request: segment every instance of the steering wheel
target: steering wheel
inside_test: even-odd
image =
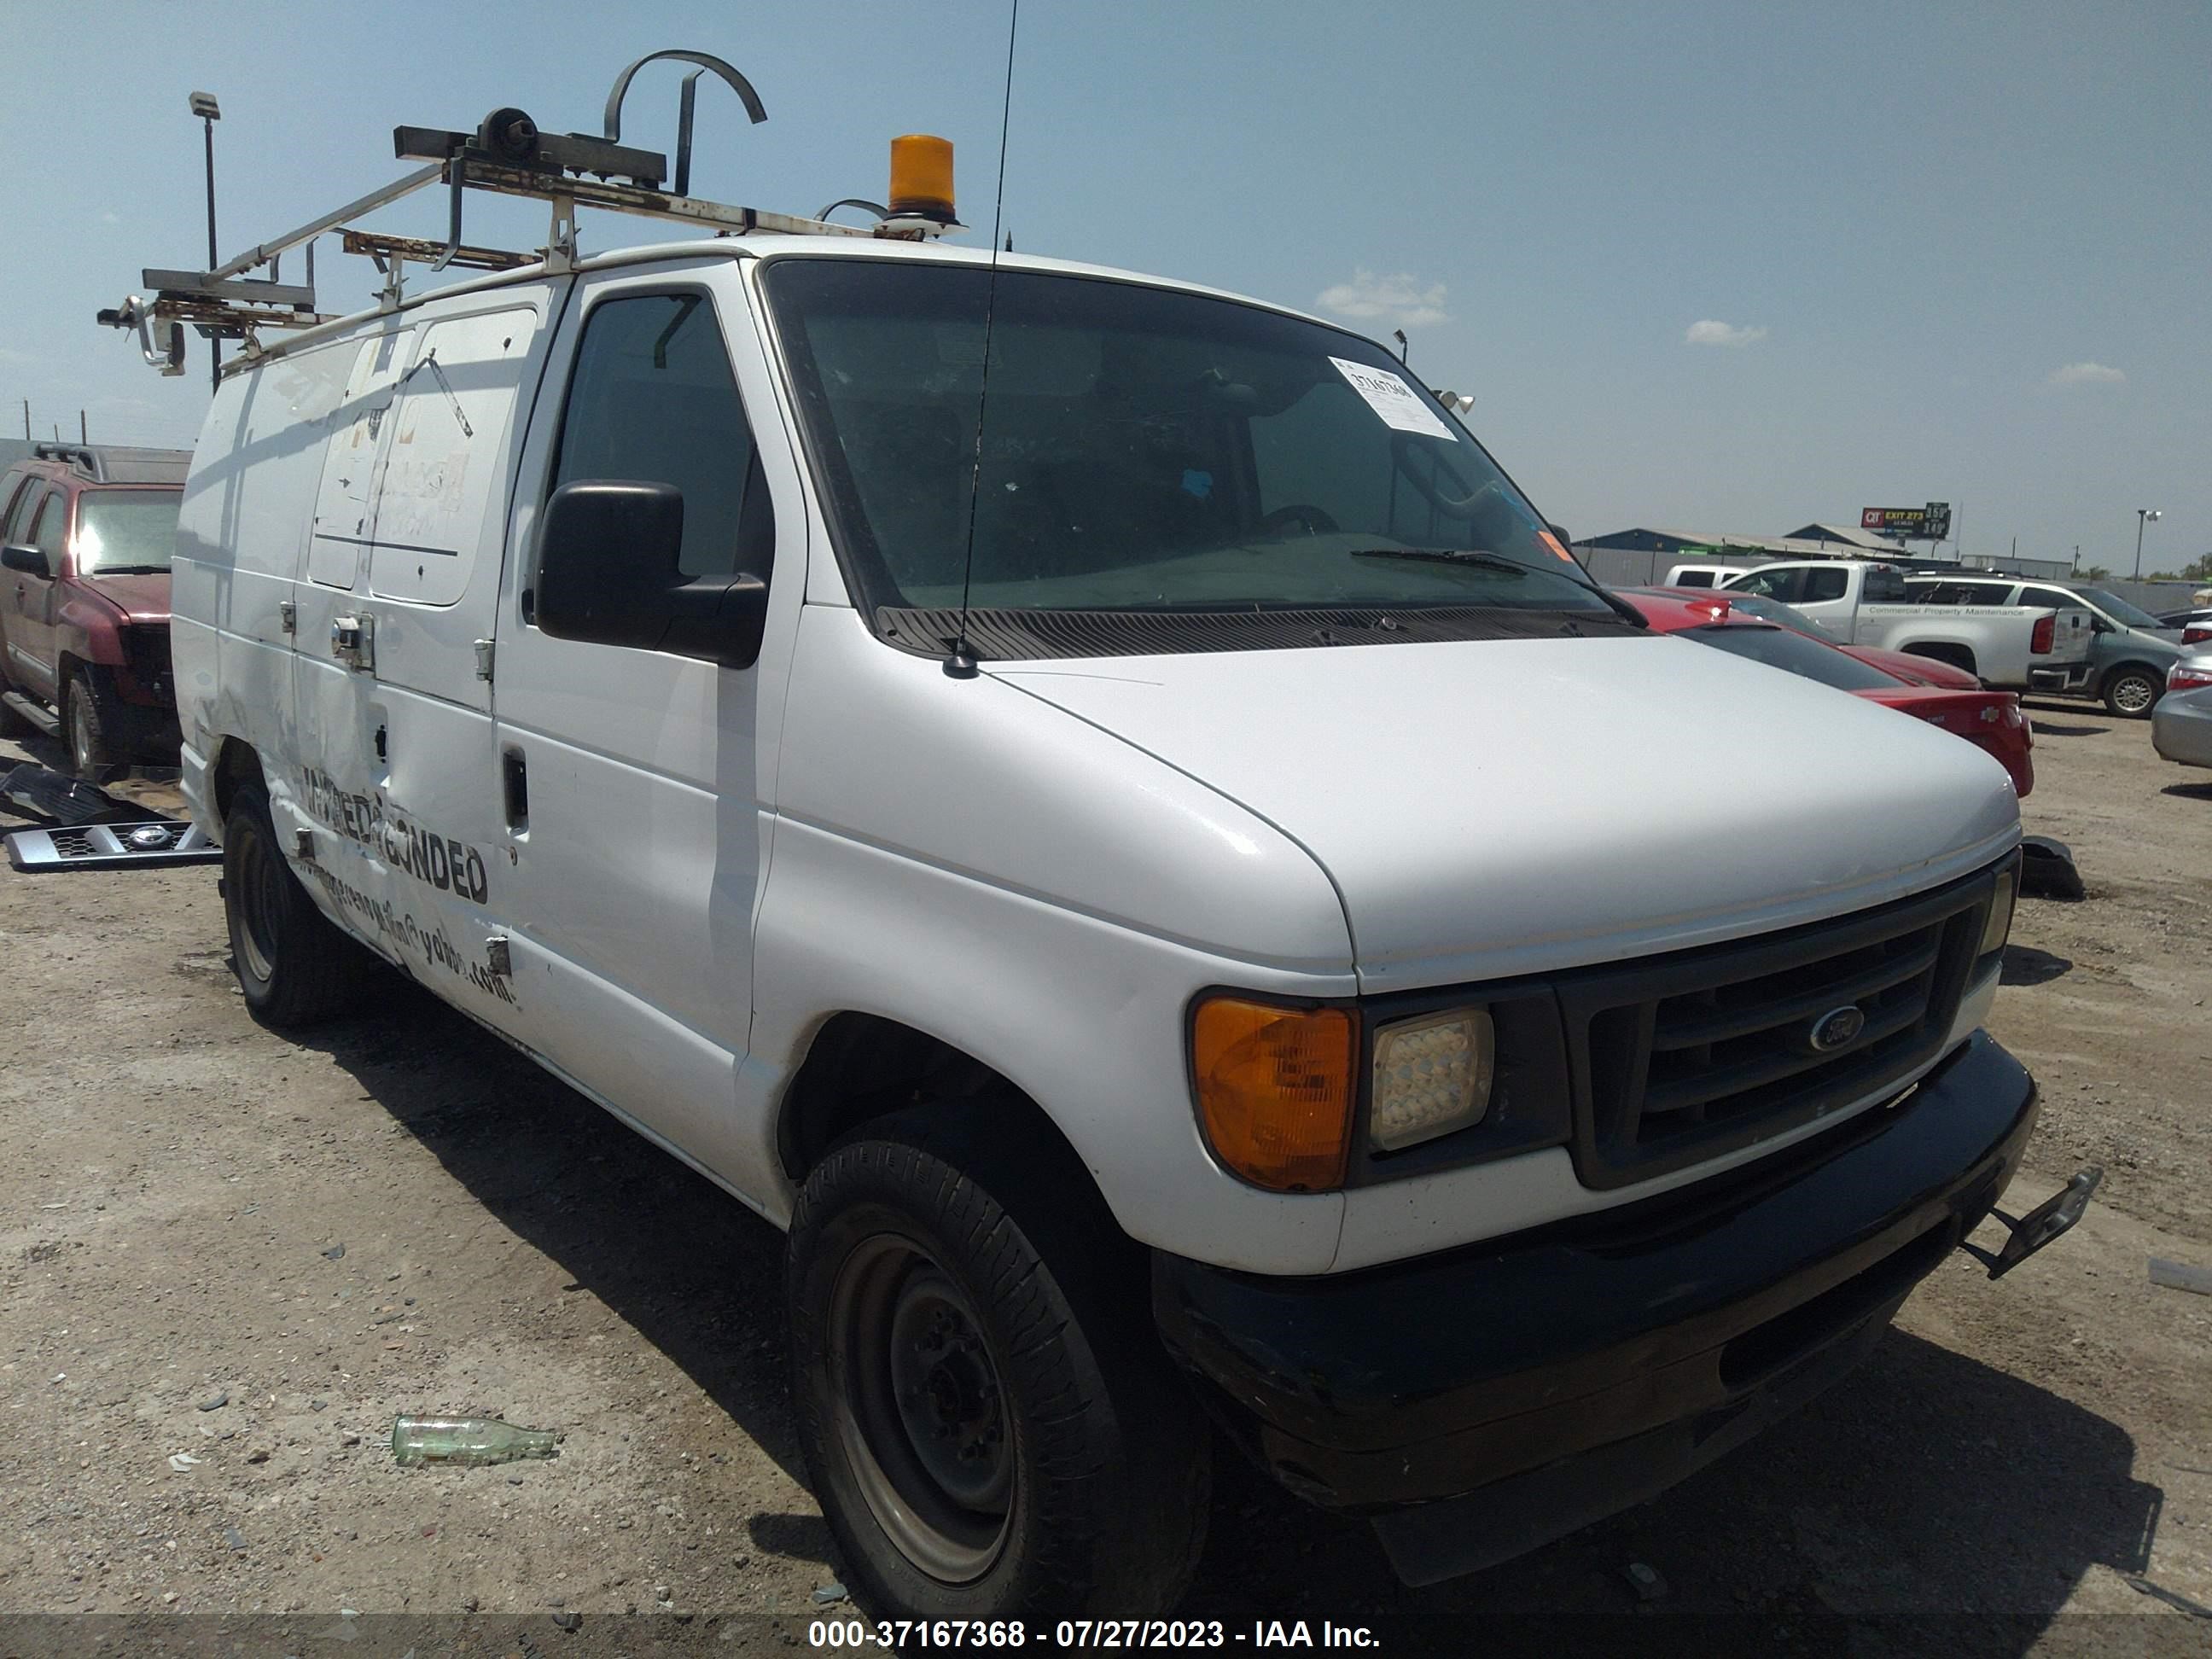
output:
[[[1263,532],[1278,532],[1296,523],[1310,536],[1339,532],[1340,526],[1330,514],[1316,506],[1303,503],[1294,503],[1283,506],[1264,515],[1258,525]]]

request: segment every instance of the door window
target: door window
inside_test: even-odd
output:
[[[1797,603],[1811,603],[1839,600],[1844,597],[1848,585],[1847,573],[1841,568],[1821,567],[1805,571],[1803,591]]]
[[[49,575],[58,575],[62,568],[65,549],[69,499],[64,492],[52,489],[47,495],[40,509],[33,538],[34,544],[46,555]]]
[[[8,546],[19,546],[31,540],[31,514],[38,505],[38,479],[27,477],[9,509],[7,523],[0,532],[6,538]]]
[[[1895,570],[1886,568],[1873,568],[1867,570],[1863,580],[1862,598],[1866,604],[1898,604],[1909,602],[1910,595],[1904,578]]]
[[[1728,584],[1731,591],[1740,591],[1777,599],[1787,604],[1799,603],[1802,599],[1805,570],[1796,568],[1766,568],[1755,569]]]
[[[0,518],[0,541],[16,545],[22,538],[21,532],[29,518],[32,507],[40,492],[37,480],[27,477],[19,482],[3,518]]]
[[[767,485],[710,299],[702,293],[672,293],[611,299],[598,306],[586,321],[568,395],[551,487],[590,479],[663,483],[680,489],[684,501],[680,571],[692,576],[750,572],[766,579],[773,560],[773,520]]]

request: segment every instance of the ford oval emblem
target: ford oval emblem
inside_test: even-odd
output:
[[[1817,1052],[1830,1053],[1844,1048],[1859,1036],[1865,1024],[1865,1015],[1856,1005],[1847,1005],[1827,1012],[1813,1023],[1809,1034],[1810,1045]]]

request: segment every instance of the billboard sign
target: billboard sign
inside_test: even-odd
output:
[[[1923,539],[1939,541],[1949,538],[1951,526],[1951,510],[1948,502],[1929,502],[1922,507],[1868,507],[1862,510],[1861,528],[1899,539]]]

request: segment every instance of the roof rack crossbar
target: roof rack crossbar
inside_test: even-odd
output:
[[[142,356],[167,375],[183,372],[183,326],[245,342],[234,368],[266,355],[255,331],[311,329],[337,319],[315,309],[314,241],[326,231],[342,230],[344,252],[370,254],[386,277],[377,305],[387,312],[401,304],[404,265],[507,270],[542,257],[550,272],[571,270],[576,258],[575,216],[581,206],[705,227],[725,237],[755,233],[914,239],[958,228],[891,216],[872,203],[848,198],[814,220],[700,198],[690,194],[697,82],[710,72],[732,88],[753,124],[766,120],[766,110],[749,82],[732,64],[708,52],[669,48],[630,63],[616,80],[605,106],[603,135],[544,133],[523,110],[494,109],[472,132],[402,125],[392,130],[396,155],[425,164],[392,181],[203,272],[149,269],[143,278],[151,294],[99,313],[100,323],[138,332]],[[639,70],[663,58],[697,66],[682,82],[672,191],[665,155],[621,143],[623,98]],[[540,254],[523,255],[463,243],[465,193],[471,189],[548,201],[554,210],[546,245]],[[346,228],[345,222],[441,182],[450,191],[447,236],[442,245]],[[307,247],[307,283],[289,286],[277,281],[279,256],[302,244]],[[874,211],[879,222],[869,228],[825,222],[829,212],[848,204]],[[245,275],[266,265],[266,280]]]
[[[104,458],[89,446],[51,441],[40,441],[35,443],[33,453],[37,459],[67,462],[96,483],[107,483],[107,471]]]
[[[405,175],[270,241],[261,244],[208,272],[209,278],[216,279],[236,276],[339,226],[343,221],[365,214],[441,180],[445,171],[442,162],[435,162]]]

